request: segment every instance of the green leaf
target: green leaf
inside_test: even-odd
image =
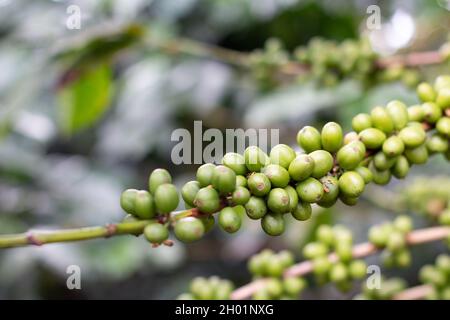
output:
[[[99,65],[94,65],[90,68],[83,71],[80,76],[63,87],[58,92],[57,96],[59,104],[58,111],[60,126],[63,132],[69,136],[81,130],[89,127],[96,123],[102,116],[111,104],[112,88],[113,90],[111,67],[107,64],[101,64]]]

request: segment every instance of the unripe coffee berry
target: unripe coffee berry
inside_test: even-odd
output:
[[[434,101],[436,97],[436,93],[432,86],[429,84],[425,82],[421,83],[417,86],[417,94],[420,100],[424,102],[430,101]]]
[[[261,198],[253,196],[249,198],[249,200],[245,205],[246,212],[249,218],[254,219],[254,220],[261,219],[267,212],[267,207],[265,201]]]
[[[381,151],[376,153],[373,159],[373,162],[375,166],[378,170],[386,170],[390,168],[395,164],[396,160],[396,158],[392,158],[387,156],[384,152]]]
[[[364,278],[367,274],[367,264],[362,260],[355,260],[349,263],[349,273],[352,279],[356,279],[359,280]]]
[[[342,282],[348,279],[349,276],[347,268],[344,263],[339,263],[332,265],[329,276],[331,282],[338,283]]]
[[[249,171],[258,172],[265,166],[269,164],[270,160],[266,153],[263,152],[259,147],[255,146],[250,146],[245,150],[244,155],[244,157],[246,166]]]
[[[222,160],[222,164],[231,169],[234,171],[236,175],[245,175],[247,172],[247,168],[245,164],[245,160],[243,156],[239,154],[231,152],[225,154]]]
[[[233,208],[229,207],[225,207],[225,208],[221,210],[219,214],[218,219],[219,224],[223,230],[229,233],[233,233],[239,230],[242,224],[242,220],[240,216]]]
[[[362,166],[358,166],[354,171],[356,171],[363,179],[365,183],[366,184],[370,183],[373,179],[373,175],[371,171],[366,167]]]
[[[369,128],[364,130],[359,133],[359,136],[361,140],[368,149],[377,149],[382,146],[382,145],[386,139],[386,134],[382,131],[378,129],[374,128]]]
[[[306,282],[303,278],[295,277],[289,277],[283,279],[283,288],[286,293],[291,296],[294,297],[298,296],[305,288],[306,286]]]
[[[215,223],[215,219],[213,215],[208,215],[208,216],[200,218],[200,219],[203,224],[205,229],[205,233],[209,232],[214,227]]]
[[[289,199],[290,199],[288,194],[284,189],[280,188],[275,188],[270,191],[270,192],[267,199],[267,205],[269,209],[270,210],[275,213],[285,213],[289,211]]]
[[[416,105],[412,106],[407,109],[409,121],[417,121],[419,122],[423,120],[424,116],[424,111],[421,105]]]
[[[386,109],[380,106],[376,106],[378,107],[373,108],[371,112],[371,118],[373,126],[387,134],[391,133],[394,129],[394,124],[393,120],[390,116]]]
[[[296,187],[296,190],[298,194],[300,199],[304,202],[312,203],[315,202],[319,201],[322,197],[324,192],[322,184],[316,179],[314,178],[307,178],[307,179],[298,183]]]
[[[172,184],[167,183],[159,186],[156,190],[154,194],[154,199],[156,206],[157,211],[161,213],[168,213],[176,209],[179,203],[179,198],[178,193],[176,187]]]
[[[316,203],[320,206],[323,207],[328,208],[334,205],[338,199],[339,191],[338,181],[335,177],[331,176],[325,176],[320,179],[321,184],[322,183],[324,191],[322,198]]]
[[[151,223],[144,228],[144,232],[143,232],[146,239],[151,243],[159,244],[163,242],[168,239],[169,235],[169,232],[167,228],[163,225],[159,223]]]
[[[138,190],[134,189],[128,189],[123,192],[122,193],[120,199],[120,204],[123,210],[128,213],[134,215],[135,213],[135,201]]]
[[[352,131],[345,134],[343,142],[345,146],[346,145],[349,144],[349,143],[354,141],[358,141],[359,139],[358,133],[354,132],[356,131]]]
[[[425,145],[421,145],[421,146],[411,149],[406,149],[404,154],[409,162],[409,163],[414,164],[423,164],[427,162],[428,158],[428,151]]]
[[[331,152],[335,152],[342,146],[343,142],[343,134],[342,129],[340,125],[334,122],[330,122],[325,124],[321,132],[321,143],[324,150]]]
[[[220,206],[220,202],[219,195],[215,189],[210,187],[204,187],[199,190],[194,200],[194,204],[201,212],[206,213],[213,213],[218,211]]]
[[[381,185],[385,185],[389,183],[391,178],[391,173],[388,169],[386,170],[378,170],[372,162],[369,167],[370,171],[371,170],[373,177],[373,182],[376,184]]]
[[[283,167],[279,165],[275,164],[269,164],[269,165],[263,168],[262,171],[269,179],[273,187],[278,187],[283,188],[287,186],[290,180],[290,176],[287,170]]]
[[[403,153],[403,152],[405,148],[403,141],[399,137],[395,136],[392,136],[385,140],[383,144],[382,149],[385,154],[389,157],[395,157]]]
[[[293,180],[300,181],[304,180],[309,177],[312,173],[315,165],[314,161],[311,156],[304,154],[302,154],[298,156],[290,163],[289,169],[288,171],[290,176]]]
[[[450,87],[450,76],[446,75],[440,75],[435,79],[434,86],[434,90],[436,91],[440,91],[441,89]]]
[[[307,153],[309,153],[313,151],[318,150],[322,148],[321,141],[321,135],[319,131],[315,128],[310,126],[305,126],[298,132],[297,137],[297,142],[300,147]]]
[[[409,118],[407,108],[405,104],[404,103],[397,100],[396,100],[389,102],[386,107],[387,112],[392,120],[394,125],[394,129],[399,130],[405,127],[408,122]]]
[[[365,148],[364,144],[359,141],[354,141],[344,146],[338,151],[337,156],[337,161],[340,167],[344,169],[349,170],[356,168],[360,164],[364,157],[365,152]]]
[[[299,221],[305,221],[309,219],[311,217],[312,211],[311,205],[309,203],[303,202],[301,203],[299,202],[296,207],[292,212],[291,210],[291,214],[293,217],[294,218]]]
[[[267,213],[261,220],[261,226],[265,233],[272,236],[278,236],[282,234],[284,232],[285,228],[285,223],[284,218],[282,214],[274,213]]]
[[[407,126],[399,132],[399,136],[402,141],[407,148],[413,148],[417,147],[421,145],[425,142],[426,136],[426,134],[424,130],[420,127],[420,128],[416,126]]]
[[[436,124],[436,128],[439,133],[447,137],[448,139],[450,136],[450,118],[448,117],[442,117],[441,120],[440,118]]]
[[[372,127],[372,121],[370,115],[365,113],[361,113],[352,118],[352,129],[358,133],[364,130]]]
[[[139,190],[141,191],[137,191],[135,201],[135,215],[140,218],[143,219],[150,219],[154,217],[156,213],[154,197],[147,191],[145,190]],[[178,201],[177,204],[178,206]]]
[[[403,155],[398,157],[394,165],[391,169],[392,174],[398,179],[403,179],[408,174],[410,166],[409,167],[409,163],[405,156],[404,157]]]
[[[317,150],[315,151],[310,153],[309,156],[313,159],[314,163],[313,171],[312,172],[312,177],[316,178],[320,178],[327,174],[332,169],[334,160],[332,155],[327,151],[323,150]]]
[[[167,170],[158,168],[160,169],[154,169],[149,177],[149,182],[148,180],[149,185],[149,189],[150,193],[154,195],[158,187],[163,184],[168,184],[172,183],[172,179],[170,174]]]
[[[186,217],[177,221],[174,228],[174,233],[177,239],[183,242],[190,243],[199,240],[203,236],[205,232],[205,228],[203,223],[199,219],[192,217]]]
[[[448,139],[438,134],[433,134],[432,136],[428,138],[426,142],[426,146],[430,154],[437,153],[442,153],[446,152],[449,148],[449,144]]]
[[[289,197],[289,212],[292,212],[297,207],[298,201],[298,195],[295,189],[291,186],[288,186],[283,189],[287,192],[287,193]]]
[[[328,253],[328,248],[325,244],[318,242],[310,242],[305,245],[302,251],[303,256],[307,259],[314,259],[320,257],[325,257]]]
[[[232,194],[232,200],[234,204],[239,205],[245,205],[248,201],[249,200],[251,195],[248,189],[247,189],[243,187],[236,187],[235,191]]]
[[[244,176],[238,175],[236,177],[236,187],[247,187],[247,180]]]
[[[271,188],[271,183],[269,179],[265,174],[261,173],[253,173],[248,179],[248,186],[252,194],[258,196],[263,196],[269,193],[269,192]]]
[[[345,196],[352,197],[357,197],[364,191],[365,183],[362,177],[357,172],[353,171],[346,171],[339,179],[339,189]]]
[[[231,169],[222,165],[220,165],[215,167],[212,178],[212,185],[220,194],[225,195],[235,190],[236,184],[236,176],[235,172]]]
[[[266,271],[269,277],[281,277],[283,273],[284,269],[284,266],[281,260],[275,255],[269,259],[266,266]]]
[[[424,120],[425,120],[429,123],[434,123],[438,121],[442,114],[442,111],[438,105],[432,102],[427,102],[421,105],[424,112]]]
[[[277,164],[286,169],[288,169],[290,164],[292,161],[296,156],[295,151],[290,147],[284,144],[279,144],[277,145],[271,149],[270,154],[270,160],[272,164]]]
[[[206,163],[208,164],[204,164],[198,168],[196,175],[196,179],[199,183],[201,187],[205,187],[211,184],[212,183],[212,179],[215,167],[215,165],[210,163]]]
[[[193,207],[194,205],[195,196],[200,189],[200,185],[198,181],[189,181],[182,187],[181,192],[182,197],[184,201],[188,204]]]

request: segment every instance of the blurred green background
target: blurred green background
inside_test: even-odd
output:
[[[174,165],[171,161],[171,132],[177,128],[192,129],[194,120],[202,120],[205,128],[280,128],[280,142],[294,145],[296,131],[305,124],[320,125],[329,120],[339,121],[348,131],[352,115],[396,98],[411,104],[417,102],[414,91],[397,82],[368,88],[348,80],[333,88],[318,87],[311,83],[289,84],[263,90],[245,70],[210,58],[162,50],[151,43],[183,37],[243,52],[261,48],[269,38],[278,38],[287,49],[292,50],[317,36],[340,41],[366,34],[367,6],[377,4],[381,9],[382,29],[372,38],[374,47],[382,54],[437,49],[447,38],[450,22],[449,1],[416,1],[198,0],[148,0],[54,1],[0,0],[0,233],[22,232],[32,227],[41,228],[72,227],[104,224],[124,218],[118,200],[122,190],[129,187],[146,188],[148,174],[157,167],[168,168],[178,186],[191,179],[196,169],[196,165]],[[215,274],[233,280],[238,286],[251,280],[244,263],[248,257],[262,248],[290,248],[297,252],[319,222],[344,223],[356,232],[356,242],[364,241],[368,226],[392,216],[392,212],[381,207],[374,200],[379,190],[367,191],[363,202],[352,208],[339,205],[330,210],[316,212],[314,220],[303,223],[291,223],[288,232],[282,237],[270,238],[262,233],[258,222],[246,221],[246,227],[231,237],[217,228],[205,239],[194,244],[152,249],[146,241],[129,236],[74,244],[57,244],[36,248],[7,249],[0,252],[0,299],[43,299],[52,298],[75,299],[121,298],[128,299],[170,299],[185,291],[190,278]],[[406,271],[394,270],[387,273],[405,276],[413,286],[417,282],[417,269],[425,262],[431,262],[435,252],[443,250],[441,245],[414,248],[414,266]],[[413,174],[449,176],[450,170],[442,158],[434,158],[429,164],[413,169]],[[82,290],[67,290],[66,285],[66,267],[73,264],[80,265],[82,272]],[[343,295],[330,286],[307,289],[305,298],[350,298],[354,292]],[[66,25],[69,5],[77,5],[81,11],[81,30],[70,30]],[[406,182],[393,181],[387,188],[387,201],[415,179],[409,176]],[[428,79],[450,70],[447,66],[421,67],[420,72]],[[426,225],[428,221],[416,216],[418,225]],[[368,261],[378,263],[377,258]]]

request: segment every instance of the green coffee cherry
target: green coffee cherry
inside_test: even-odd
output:
[[[402,233],[397,231],[393,231],[389,235],[387,240],[386,247],[389,251],[393,252],[398,251],[404,248],[406,244],[405,238],[403,234]]]
[[[215,224],[215,219],[213,215],[208,215],[208,216],[200,218],[200,219],[203,224],[205,229],[205,233],[211,231]]]
[[[177,221],[174,228],[174,233],[177,239],[183,242],[190,243],[199,240],[203,236],[205,232],[205,228],[203,223],[199,219],[192,217],[186,217]]]
[[[245,205],[248,201],[249,200],[251,195],[249,190],[243,187],[237,187],[233,193],[232,196],[232,200],[234,204],[239,205]]]
[[[450,77],[447,75],[440,75],[435,79],[434,86],[434,90],[437,91],[438,91],[445,88],[450,87]]]
[[[261,198],[253,196],[249,198],[249,200],[245,205],[246,212],[249,217],[250,218],[255,220],[260,219],[267,213],[267,207],[265,201]]]
[[[389,233],[389,231],[379,225],[378,225],[371,227],[369,230],[368,238],[371,243],[378,247],[384,247],[386,244],[388,239]]]
[[[142,219],[149,219],[153,218],[156,214],[155,202],[153,197],[148,191],[144,190],[141,190],[136,192],[134,207],[136,216]],[[177,200],[177,204],[178,206],[178,202]]]
[[[297,184],[296,189],[300,199],[304,202],[312,203],[315,202],[319,201],[322,197],[324,192],[322,184],[317,180],[314,178],[307,178],[307,179]]]
[[[373,126],[387,134],[391,133],[394,129],[394,124],[393,120],[389,114],[386,109],[380,106],[376,106],[378,107],[373,108],[370,114]]]
[[[407,126],[399,132],[399,137],[407,148],[413,148],[417,147],[421,145],[425,142],[426,136],[426,134],[423,128],[415,126]]]
[[[283,250],[277,253],[277,255],[278,259],[281,261],[284,268],[287,268],[293,265],[295,261],[294,259],[294,255],[289,251],[287,250]]]
[[[225,207],[225,208],[221,210],[219,214],[218,219],[219,224],[223,230],[229,233],[234,233],[239,230],[242,224],[242,220],[240,216],[233,208],[229,207]]]
[[[333,246],[335,241],[335,235],[333,229],[330,225],[325,224],[321,224],[317,229],[316,234],[317,241],[318,241],[325,244],[329,246]]]
[[[387,157],[385,153],[380,151],[376,153],[373,159],[373,162],[375,166],[378,170],[386,170],[390,168],[395,164],[396,160],[396,158]]]
[[[411,149],[409,149],[405,150],[405,155],[409,162],[409,163],[414,164],[422,164],[427,162],[428,158],[428,151],[425,145],[421,145],[421,146]]]
[[[424,120],[425,120],[429,123],[434,123],[438,121],[442,114],[442,111],[438,105],[432,102],[427,102],[421,105],[424,112]]]
[[[364,190],[365,184],[364,180],[357,172],[353,171],[347,171],[340,177],[338,181],[339,185],[339,189],[345,196],[354,198],[359,196]]]
[[[236,176],[236,187],[247,187],[247,179],[243,176],[240,175]]]
[[[404,249],[397,251],[394,256],[395,261],[395,265],[398,267],[404,268],[410,266],[411,264],[412,259],[410,251],[405,249]]]
[[[287,192],[287,193],[289,197],[289,212],[290,212],[294,211],[297,206],[298,202],[298,195],[295,189],[291,186],[288,186],[283,189]]]
[[[412,231],[413,227],[412,219],[409,216],[403,215],[399,216],[393,221],[393,226],[396,230],[401,232],[401,233],[405,234]]]
[[[200,185],[198,181],[189,181],[182,187],[181,192],[182,197],[185,202],[191,206],[195,206],[194,203],[195,197],[197,193],[200,189]]]
[[[386,139],[386,134],[382,131],[378,129],[374,128],[369,128],[364,130],[359,133],[359,136],[361,140],[368,149],[377,149],[381,147]]]
[[[247,172],[247,168],[245,164],[245,160],[243,156],[239,154],[231,152],[230,153],[226,153],[223,157],[222,162],[223,165],[231,169],[235,172],[236,175],[245,175]]]
[[[283,281],[283,286],[284,292],[290,296],[295,297],[299,295],[305,288],[306,286],[306,282],[303,278],[295,277],[290,277],[288,278],[284,278]]]
[[[442,254],[436,258],[436,266],[439,271],[447,275],[448,277],[450,274],[450,256]]]
[[[344,169],[349,170],[356,168],[360,164],[364,157],[365,153],[365,148],[364,144],[359,141],[355,141],[343,146],[338,152],[337,155],[337,161],[340,167]]]
[[[447,137],[448,139],[450,136],[450,118],[448,117],[442,117],[441,120],[440,118],[436,124],[436,128],[439,133]]]
[[[442,89],[438,91],[438,94],[436,100],[436,104],[443,110],[450,107],[450,88],[442,88]]]
[[[370,183],[373,179],[373,175],[371,171],[366,167],[362,166],[358,166],[354,171],[358,173],[363,179],[365,183],[366,184]]]
[[[321,184],[322,183],[324,191],[322,198],[316,203],[320,206],[323,207],[328,208],[334,205],[338,199],[339,191],[338,181],[335,177],[331,176],[325,176],[320,179]]]
[[[342,129],[340,125],[334,122],[330,122],[325,124],[321,132],[321,144],[324,150],[331,152],[335,152],[342,146],[343,142],[343,134]]]
[[[261,226],[265,233],[272,236],[276,236],[280,235],[284,232],[285,228],[285,222],[282,214],[272,213],[267,213],[261,220]]]
[[[351,262],[350,262],[348,270],[351,278],[359,280],[362,279],[366,276],[367,272],[367,264],[362,260],[355,260]]]
[[[253,173],[248,179],[248,186],[252,194],[258,196],[263,196],[269,193],[269,192],[271,188],[271,183],[269,179],[265,174],[261,173]]]
[[[167,183],[165,184],[159,185],[154,194],[154,199],[156,206],[157,211],[161,213],[167,214],[176,209],[179,203],[179,198],[178,193],[176,187],[172,184]]]
[[[389,102],[386,107],[386,110],[392,120],[394,125],[394,129],[399,130],[405,127],[408,122],[409,118],[408,114],[407,107],[404,103],[397,100],[396,100]]]
[[[299,202],[296,207],[292,212],[291,210],[291,214],[296,220],[300,221],[304,221],[307,220],[311,217],[312,211],[311,205],[309,203],[303,202],[301,203]]]
[[[403,179],[408,174],[410,166],[409,167],[409,163],[405,156],[399,156],[396,161],[394,165],[391,169],[392,174],[398,179]]]
[[[412,106],[407,109],[409,121],[415,121],[420,122],[423,120],[424,116],[424,111],[421,105],[416,105]]]
[[[219,194],[225,195],[235,190],[236,184],[236,176],[235,172],[231,169],[222,165],[220,165],[215,167],[213,174],[211,183],[214,188],[219,192]]]
[[[320,257],[325,257],[328,253],[328,248],[325,244],[318,242],[310,242],[305,245],[302,251],[303,256],[307,259],[314,259]]]
[[[307,153],[309,153],[313,151],[318,150],[322,148],[321,141],[321,135],[319,131],[315,128],[310,126],[305,126],[298,132],[297,137],[297,142],[300,147]]]
[[[149,181],[148,181],[150,193],[154,195],[158,187],[163,184],[170,184],[172,183],[172,179],[170,174],[167,170],[158,168],[152,171],[151,175],[149,177]]]
[[[449,144],[448,139],[438,134],[433,134],[432,136],[428,138],[426,142],[426,146],[430,154],[437,153],[444,153],[448,150],[449,146]]]
[[[145,237],[150,243],[159,244],[163,242],[168,239],[169,235],[169,232],[167,228],[163,225],[159,223],[151,223],[144,228],[144,232],[143,232]]]
[[[279,144],[277,145],[271,149],[270,154],[270,160],[272,164],[277,164],[286,169],[288,169],[290,164],[294,159],[296,156],[295,151],[290,147],[284,144]]]
[[[327,151],[323,150],[317,150],[312,152],[308,155],[313,159],[314,165],[313,170],[311,175],[315,178],[320,178],[327,174],[332,169],[334,160],[332,155]]]
[[[327,256],[318,256],[308,259],[312,259],[313,268],[313,272],[316,277],[320,277],[327,276],[332,265]],[[304,250],[304,254],[306,258],[305,252]]]
[[[388,170],[378,170],[372,162],[369,167],[370,171],[371,170],[373,177],[373,182],[376,184],[381,185],[385,185],[389,183],[391,179],[391,172]]]
[[[275,213],[284,213],[289,212],[289,205],[290,205],[289,201],[290,199],[288,194],[284,189],[280,188],[275,188],[270,191],[270,192],[268,196],[267,203],[268,209]]]
[[[266,270],[268,276],[273,277],[281,277],[283,273],[284,269],[284,267],[282,262],[276,255],[272,257],[267,261]]]
[[[279,165],[275,164],[269,164],[269,165],[263,168],[262,171],[269,179],[273,187],[278,187],[283,188],[287,186],[290,180],[290,177],[288,171],[283,167]]]
[[[218,211],[220,206],[220,202],[219,195],[216,190],[210,187],[206,187],[202,188],[198,191],[194,200],[194,204],[201,212],[206,213],[213,213]]]
[[[335,283],[339,283],[348,279],[349,276],[347,267],[342,263],[338,263],[333,265],[332,266],[329,274],[330,280],[330,281]]]
[[[138,190],[134,189],[128,189],[121,193],[120,204],[121,206],[124,211],[130,214],[135,214],[135,201]]]
[[[351,244],[344,242],[339,242],[336,244],[335,251],[339,259],[339,261],[347,263],[352,260],[352,248]]]
[[[283,288],[282,284],[280,280],[275,278],[268,278],[265,284],[265,289],[271,298],[274,299],[279,298],[283,292]]]
[[[372,127],[372,122],[371,117],[369,114],[363,113],[361,113],[352,118],[352,129],[358,133],[364,130]]]
[[[309,177],[312,173],[315,165],[314,161],[311,156],[304,154],[302,154],[298,156],[290,163],[288,171],[291,178],[296,181],[300,181],[304,180]]]
[[[382,149],[385,154],[389,157],[394,157],[398,156],[404,152],[405,147],[403,142],[402,139],[396,136],[392,136],[385,140],[383,144]]]
[[[270,160],[266,153],[263,152],[259,147],[255,146],[250,146],[245,150],[244,154],[245,164],[247,168],[249,171],[258,172],[265,166],[269,164]]]
[[[354,132],[356,131],[352,131],[345,134],[344,139],[344,145],[346,145],[350,143],[351,142],[355,141],[359,141],[359,138],[358,133]]]
[[[417,86],[417,94],[420,100],[424,102],[433,101],[434,101],[436,97],[436,93],[432,86],[429,84],[425,82],[421,83]]]
[[[212,183],[212,179],[215,167],[215,165],[210,163],[206,163],[208,164],[204,164],[198,168],[196,175],[196,179],[199,183],[201,187],[205,187],[211,184]]]

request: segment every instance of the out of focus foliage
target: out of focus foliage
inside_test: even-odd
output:
[[[192,177],[194,166],[185,165],[175,166],[170,162],[171,130],[181,127],[193,130],[193,120],[202,120],[205,128],[280,128],[280,141],[293,145],[296,131],[304,124],[320,124],[328,120],[338,120],[350,127],[350,116],[395,98],[414,103],[416,95],[400,83],[377,86],[365,91],[358,81],[346,81],[333,88],[321,88],[308,83],[287,85],[263,91],[244,70],[213,59],[161,50],[151,45],[152,41],[185,37],[235,50],[246,52],[261,48],[269,38],[277,38],[289,51],[318,36],[340,41],[366,34],[366,8],[374,1],[242,0],[192,0],[174,1],[154,0],[50,1],[2,0],[0,4],[0,163],[0,233],[20,232],[32,227],[66,227],[100,224],[118,220],[122,216],[118,202],[120,192],[128,186],[145,187],[148,173],[157,166],[170,169],[178,186]],[[299,248],[311,235],[318,222],[341,221],[354,230],[365,227],[392,214],[367,202],[359,207],[344,210],[340,207],[317,215],[312,221],[291,229],[284,238],[269,239],[251,222],[237,235],[229,237],[219,231],[212,233],[209,240],[185,247],[180,245],[152,250],[144,240],[127,237],[76,244],[53,245],[41,248],[12,249],[0,252],[0,298],[171,298],[181,291],[193,275],[220,274],[239,283],[249,280],[244,265],[245,258],[264,246]],[[436,1],[377,1],[382,10],[382,30],[373,33],[371,38],[380,54],[391,54],[399,51],[435,49],[446,40],[450,20],[448,11]],[[68,291],[65,286],[67,265],[78,264],[82,270],[82,291]],[[81,10],[81,30],[71,30],[66,27],[67,7],[75,3]],[[434,159],[421,173],[449,174],[449,170],[440,159]],[[331,289],[326,288],[313,296],[341,297]],[[444,67],[421,69],[425,77],[432,77]]]

